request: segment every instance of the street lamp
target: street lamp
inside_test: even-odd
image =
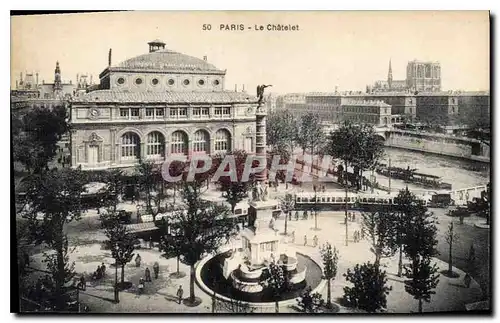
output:
[[[117,258],[115,258],[115,276],[114,293],[114,297],[115,303],[119,303],[119,298],[118,279],[118,265]],[[119,249],[117,245],[114,246],[115,250],[115,254],[117,254]]]

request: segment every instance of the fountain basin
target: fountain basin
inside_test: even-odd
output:
[[[252,270],[249,269],[247,265],[244,264],[240,266],[239,269],[235,270],[235,272],[239,271],[243,280],[252,280],[260,278],[262,274],[263,270],[263,268],[259,268]]]
[[[250,280],[244,280],[240,279],[239,274],[241,275],[241,271],[236,270],[231,273],[232,284],[234,288],[240,291],[248,293],[258,293],[263,291],[263,286],[262,286],[259,278],[252,279]]]
[[[196,269],[196,282],[203,291],[210,295],[214,295],[217,299],[229,302],[237,300],[243,304],[259,307],[273,307],[275,300],[272,293],[268,288],[264,288],[259,281],[244,281],[242,277],[238,276],[241,271],[236,270],[229,274],[227,280],[223,275],[220,263],[225,261],[225,254],[220,254],[207,257],[201,260]],[[295,273],[291,273],[291,281],[294,285],[292,289],[282,294],[279,301],[280,305],[285,305],[296,304],[296,298],[300,296],[303,291],[306,287],[311,287],[313,292],[320,292],[326,286],[326,281],[322,279],[322,270],[319,263],[304,254],[297,253],[298,266]]]
[[[288,257],[288,258],[287,262],[283,264],[287,271],[292,271],[296,270],[298,262],[298,260],[296,258],[292,257]]]

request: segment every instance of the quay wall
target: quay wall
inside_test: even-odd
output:
[[[485,163],[490,163],[490,150],[488,146],[482,143],[480,149],[480,154],[472,154],[472,145],[467,143],[455,142],[449,140],[445,140],[438,137],[430,139],[423,137],[411,136],[407,136],[401,133],[391,132],[387,139],[385,141],[385,146],[395,148],[431,153],[433,154],[470,160]]]

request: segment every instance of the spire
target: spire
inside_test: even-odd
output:
[[[393,78],[392,73],[391,58],[389,62],[388,79],[388,84],[389,88],[392,88],[392,82]]]
[[[61,72],[58,60],[56,63],[55,73],[54,86],[55,91],[56,90],[60,90],[62,89],[61,80]]]

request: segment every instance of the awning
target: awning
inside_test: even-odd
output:
[[[158,229],[154,223],[152,222],[148,222],[146,223],[142,223],[125,225],[126,228],[132,233],[144,232],[157,230]]]

